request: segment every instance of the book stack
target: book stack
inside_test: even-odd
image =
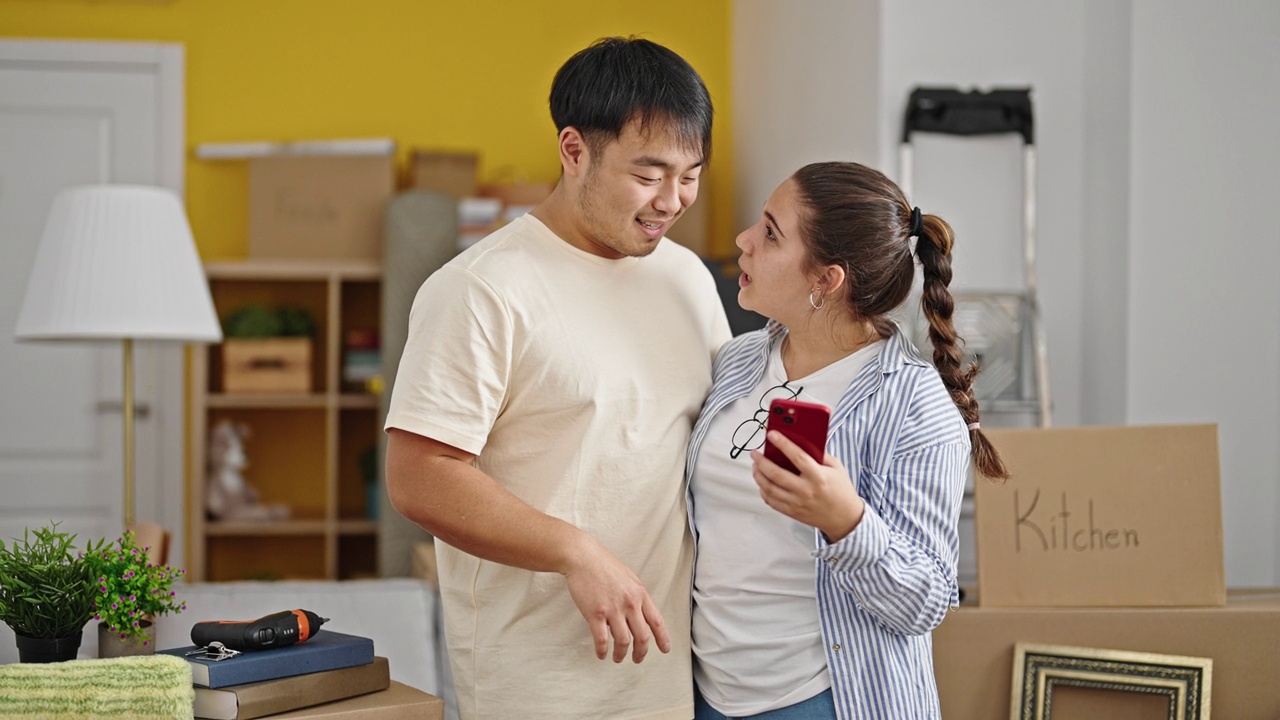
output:
[[[187,655],[201,649],[193,646],[157,651],[182,658],[190,664],[195,690],[194,717],[215,720],[249,720],[385,690],[392,686],[387,658],[375,656],[372,639],[323,629],[304,642],[279,648],[245,652],[219,661],[202,655]]]

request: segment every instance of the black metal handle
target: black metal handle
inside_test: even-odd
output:
[[[909,144],[912,132],[924,132],[955,135],[979,135],[1017,133],[1021,135],[1025,144],[1034,144],[1034,122],[1029,88],[1008,88],[985,91],[962,91],[955,88],[932,88],[916,87],[910,94],[905,114],[902,142]]]

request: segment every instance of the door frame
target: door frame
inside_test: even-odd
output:
[[[172,43],[0,39],[0,64],[8,68],[102,70],[126,69],[153,76],[156,84],[158,144],[155,184],[172,190],[185,200],[185,50],[183,45]],[[153,417],[157,476],[137,478],[137,514],[139,519],[159,523],[171,532],[170,562],[183,562],[186,529],[185,514],[186,395],[184,345],[157,342],[154,347],[157,364]]]

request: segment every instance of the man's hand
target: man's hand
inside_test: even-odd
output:
[[[671,647],[669,635],[660,612],[635,573],[597,542],[584,533],[581,547],[575,555],[573,566],[565,575],[571,596],[587,623],[593,637],[597,657],[602,660],[607,656],[610,635],[614,644],[613,659],[617,664],[624,660],[630,646],[633,662],[638,664],[645,659],[652,639],[661,652],[668,653]]]

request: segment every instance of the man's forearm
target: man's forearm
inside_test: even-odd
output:
[[[396,510],[447,544],[483,559],[539,572],[569,572],[582,543],[590,541],[582,531],[570,524],[534,509],[463,458],[423,452],[419,438],[403,438],[394,432],[388,437],[387,476],[389,495]]]

